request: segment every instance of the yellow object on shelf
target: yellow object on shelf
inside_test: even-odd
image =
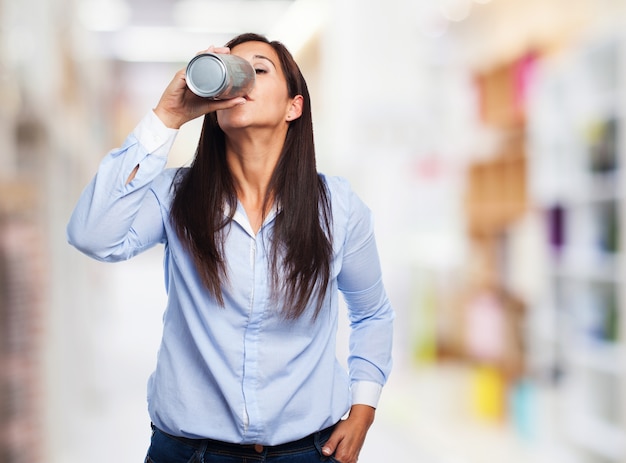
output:
[[[479,366],[473,371],[471,377],[471,398],[472,412],[479,418],[484,420],[493,421],[500,420],[504,415],[505,389],[504,378],[497,368],[489,366]]]

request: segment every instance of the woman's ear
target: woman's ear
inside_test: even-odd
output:
[[[302,115],[303,105],[303,95],[297,95],[292,99],[286,115],[286,120],[291,121],[297,119]]]

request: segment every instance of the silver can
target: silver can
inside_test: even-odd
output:
[[[189,89],[195,94],[204,98],[224,100],[247,95],[255,84],[255,70],[247,60],[231,54],[223,54],[205,53],[195,56],[188,64],[186,70],[186,82]]]

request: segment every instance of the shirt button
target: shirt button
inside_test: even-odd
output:
[[[254,450],[258,453],[262,453],[264,449],[263,445],[259,444],[255,444],[254,446]]]

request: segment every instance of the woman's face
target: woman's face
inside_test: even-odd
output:
[[[251,63],[256,73],[256,82],[252,90],[246,97],[246,103],[226,110],[217,111],[218,122],[223,131],[228,133],[230,129],[253,128],[263,128],[272,129],[277,128],[286,129],[289,120],[297,118],[300,114],[294,111],[293,103],[294,99],[289,97],[286,80],[280,65],[279,57],[271,45],[261,42],[252,41],[237,45],[231,50],[232,54],[242,57]]]

